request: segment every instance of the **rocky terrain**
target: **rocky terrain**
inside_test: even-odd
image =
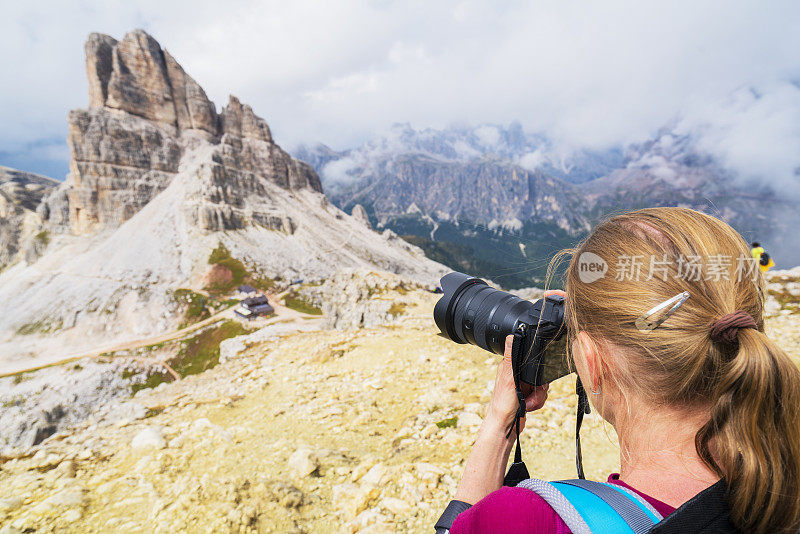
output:
[[[0,166],[0,270],[19,259],[33,261],[47,245],[49,238],[47,234],[41,232],[36,210],[43,197],[57,186],[58,182],[49,178]]]
[[[349,212],[357,204],[364,208],[375,228],[389,228],[423,248],[428,256],[451,267],[490,277],[510,288],[542,284],[547,265],[536,258],[550,257],[559,249],[572,246],[601,218],[616,211],[655,206],[685,206],[723,218],[749,239],[763,242],[779,266],[796,265],[800,260],[792,228],[800,222],[796,202],[766,186],[769,176],[760,183],[748,182],[704,152],[692,136],[665,129],[646,142],[605,151],[559,150],[546,136],[524,133],[518,123],[506,127],[494,125],[416,130],[407,125],[398,125],[384,135],[352,149],[336,152],[325,146],[302,147],[295,154],[315,166],[334,204]]]
[[[0,467],[0,532],[177,532],[428,532],[442,508],[452,496],[491,392],[498,357],[470,346],[457,345],[438,336],[429,314],[437,297],[407,280],[378,273],[347,273],[321,293],[342,287],[342,280],[364,280],[344,283],[350,295],[361,294],[352,309],[378,308],[368,301],[403,302],[403,308],[365,328],[287,333],[269,328],[223,342],[224,362],[208,372],[140,392],[112,411],[100,409],[88,420],[50,437],[38,446],[2,457]],[[574,377],[566,377],[553,385],[545,408],[530,418],[522,440],[530,472],[549,479],[574,476]],[[769,275],[767,332],[800,364],[800,268]],[[597,479],[618,468],[614,431],[592,414],[582,435],[587,476]]]
[[[223,280],[229,289],[247,279],[262,288],[285,288],[293,279],[321,280],[344,268],[372,268],[401,274],[425,283],[434,283],[445,268],[427,259],[421,250],[388,231],[374,232],[361,212],[351,217],[328,202],[313,168],[288,156],[273,140],[267,123],[233,96],[219,114],[202,89],[150,35],[137,29],[118,41],[107,35],[91,34],[85,46],[90,108],[69,113],[70,174],[62,185],[51,189],[35,210],[26,207],[33,235],[41,236],[35,255],[18,258],[0,273],[0,374],[75,357],[93,350],[175,330],[183,320],[185,304],[175,298],[176,290],[217,291]],[[225,257],[211,262],[213,250],[225,250]]]

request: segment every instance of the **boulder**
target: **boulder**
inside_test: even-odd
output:
[[[152,447],[158,449],[162,449],[166,447],[166,442],[163,436],[161,429],[157,427],[146,427],[137,434],[132,440],[130,446],[135,449],[140,449]]]
[[[288,467],[296,477],[303,478],[308,476],[319,468],[319,463],[310,449],[298,449],[291,454],[288,461]]]

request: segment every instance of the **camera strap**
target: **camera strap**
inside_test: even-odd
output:
[[[519,403],[514,421],[509,428],[506,438],[510,436],[512,432],[516,432],[516,446],[514,460],[504,479],[504,486],[515,486],[523,480],[530,478],[529,473],[522,458],[520,439],[520,429],[521,419],[526,417],[525,396],[522,390],[520,377],[522,362],[522,350],[525,333],[523,326],[513,334],[511,357],[512,370],[517,398]],[[580,440],[580,432],[585,414],[591,413],[590,403],[579,376],[576,381],[577,408],[576,427],[576,464],[578,479],[585,479],[582,461],[582,452]]]
[[[578,397],[577,407],[576,430],[576,460],[577,474],[579,479],[585,479],[582,461],[582,453],[580,439],[580,431],[585,413],[586,414],[592,413],[586,392],[579,377],[577,377],[576,384],[576,393]]]
[[[513,341],[511,353],[511,363],[517,398],[519,403],[514,421],[511,425],[506,436],[507,439],[512,432],[516,431],[516,447],[514,461],[506,474],[503,482],[504,486],[515,486],[523,480],[530,478],[529,473],[522,459],[520,439],[520,429],[521,419],[526,416],[525,396],[521,388],[520,373],[522,362],[522,350],[524,338],[524,326],[521,326],[513,335]]]

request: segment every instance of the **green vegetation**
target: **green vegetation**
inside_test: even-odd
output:
[[[227,320],[205,329],[196,335],[180,342],[180,347],[175,356],[165,362],[182,378],[203,372],[214,367],[219,363],[220,351],[219,346],[222,340],[251,332],[240,323],[232,320]],[[153,388],[165,382],[173,382],[174,376],[163,368],[156,371],[151,370],[144,381],[132,385],[132,391],[135,395],[138,390]],[[139,372],[131,370],[125,370],[121,376],[125,379],[131,379]]]
[[[382,295],[393,291],[405,296],[410,291],[402,282],[395,287],[393,288],[387,287],[383,287],[369,286],[367,289],[367,294],[369,298],[378,295]]]
[[[223,267],[231,272],[231,280],[223,282],[218,281],[210,283],[205,289],[211,293],[219,295],[229,293],[238,286],[244,284],[248,284],[261,291],[270,291],[275,287],[276,283],[274,279],[251,273],[241,261],[231,256],[230,252],[221,242],[212,252],[208,260],[208,264]]]
[[[245,283],[252,285],[256,289],[264,292],[273,290],[276,286],[276,280],[272,278],[266,277],[251,274],[245,277]]]
[[[449,418],[444,419],[436,423],[437,428],[443,428],[456,427],[458,422],[458,416],[454,416]]]
[[[122,373],[122,378],[127,380],[139,374],[135,371],[131,369],[124,369]]]
[[[299,312],[312,315],[322,315],[322,310],[312,304],[301,296],[294,293],[289,293],[284,298],[284,302],[287,307]]]
[[[145,419],[158,415],[162,412],[164,411],[165,407],[163,406],[158,406],[156,407],[150,408],[149,407],[145,413],[144,418]]]
[[[46,247],[50,242],[50,236],[48,230],[43,230],[35,234],[34,238],[36,242]]]
[[[791,294],[791,293],[784,288],[781,288],[781,292],[771,289],[767,291],[768,294],[773,296],[784,310],[791,310],[791,313],[800,313],[800,298]]]
[[[394,302],[388,310],[388,314],[397,317],[403,313],[407,306],[407,304]]]
[[[172,292],[172,297],[177,303],[185,307],[183,320],[177,329],[182,329],[208,318],[215,313],[238,304],[238,300],[232,299],[219,300],[214,297],[210,297],[196,292],[189,289],[181,288]],[[156,345],[145,347],[147,351],[160,348],[163,344]]]
[[[39,333],[44,334],[53,332],[62,329],[62,322],[58,321],[57,323],[49,321],[37,321],[23,325],[17,330],[17,334],[24,335],[31,335]]]
[[[181,288],[174,291],[172,294],[174,300],[179,303],[186,306],[184,314],[184,319],[178,328],[181,329],[212,316],[208,306],[211,300],[206,296],[188,289]]]
[[[11,399],[7,400],[2,403],[2,407],[5,408],[10,408],[16,406],[17,406],[23,403],[24,399],[22,396],[16,396]]]
[[[251,332],[240,323],[232,320],[227,320],[212,328],[207,329],[193,337],[183,342],[183,346],[174,359],[170,360],[170,365],[182,378],[191,375],[200,373],[215,366],[219,363],[220,350],[219,346],[222,340]]]
[[[526,222],[519,231],[492,230],[482,225],[461,221],[457,223],[439,221],[432,239],[431,234],[434,229],[431,224],[413,215],[406,215],[391,220],[387,226],[410,243],[422,248],[427,256],[454,269],[470,274],[488,278],[505,288],[514,288],[536,286],[543,287],[549,262],[559,250],[575,246],[584,235],[571,235],[555,224]],[[550,284],[554,289],[561,286],[561,277],[565,264],[552,277]]]
[[[159,343],[145,346],[141,347],[137,350],[140,353],[147,353],[163,348],[167,345],[173,342],[170,341],[164,341]]]
[[[131,388],[133,394],[143,389],[154,388],[162,383],[167,383],[173,380],[172,376],[164,370],[162,370],[149,374],[144,382],[133,384]]]
[[[209,265],[218,265],[224,267],[229,270],[232,276],[232,280],[225,282],[214,282],[207,288],[210,292],[219,293],[227,293],[231,291],[236,287],[242,284],[245,279],[249,274],[243,263],[239,260],[232,257],[228,249],[221,243],[213,250],[208,260]]]
[[[14,385],[20,384],[21,383],[32,378],[31,373],[32,372],[21,372],[14,375],[13,374],[13,379],[12,381]]]

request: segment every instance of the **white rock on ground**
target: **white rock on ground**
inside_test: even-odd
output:
[[[151,447],[158,449],[166,448],[166,442],[160,428],[149,426],[140,431],[131,441],[131,447],[135,449],[139,449]]]
[[[295,476],[302,478],[307,476],[314,472],[319,467],[319,463],[314,456],[314,453],[309,449],[298,449],[288,458],[288,466]]]

